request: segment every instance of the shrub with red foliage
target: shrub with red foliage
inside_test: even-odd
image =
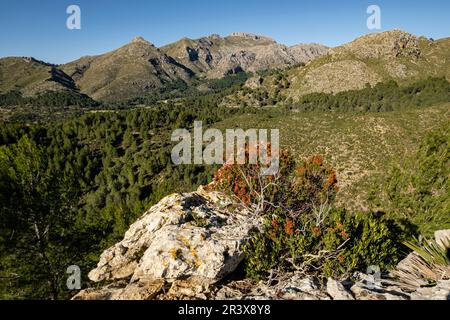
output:
[[[292,170],[293,164],[291,156],[286,152],[281,152],[279,156],[279,169],[277,175],[270,175],[266,176],[262,175],[263,169],[268,167],[270,164],[269,162],[263,166],[261,163],[253,164],[249,164],[250,152],[250,148],[247,143],[245,153],[245,164],[232,164],[226,163],[216,172],[213,178],[213,182],[207,188],[221,191],[236,197],[246,205],[254,204],[260,200],[262,190],[264,189],[264,193],[265,201],[271,202],[281,189],[282,184],[280,180],[284,179],[288,171]],[[267,159],[271,158],[271,148],[270,143],[267,146]],[[259,152],[259,146],[252,146]]]
[[[318,155],[296,163],[288,152],[282,150],[279,162],[280,168],[277,174],[273,176],[261,176],[261,164],[226,164],[217,171],[212,182],[209,187],[235,196],[246,205],[257,204],[264,200],[263,210],[278,207],[282,207],[290,218],[295,219],[299,214],[311,211],[314,207],[328,202],[332,202],[338,190],[336,172],[329,166],[325,165],[322,157]],[[248,161],[248,149],[246,149],[246,156]]]
[[[287,203],[292,211],[309,211],[314,207],[324,203],[333,201],[338,191],[337,180],[337,175],[331,166],[325,166],[322,156],[316,155],[305,161],[301,161],[299,165],[296,168],[293,176],[290,180],[290,184],[289,186],[291,191],[290,196],[286,198]]]

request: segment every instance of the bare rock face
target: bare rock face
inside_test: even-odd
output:
[[[71,299],[76,300],[151,300],[161,291],[164,285],[164,281],[160,280],[161,281],[127,283],[126,281],[121,281],[111,284],[99,289],[87,289],[81,291]]]
[[[347,90],[358,89],[363,89],[368,84],[374,85],[383,79],[377,74],[372,72],[365,63],[354,60],[344,60],[325,64],[319,67],[315,68],[308,72],[304,78],[306,84],[304,90],[305,93],[319,92],[330,93],[334,93]]]
[[[254,283],[248,280],[233,281],[222,286],[215,290],[210,290],[212,299],[227,300],[329,300],[380,300],[384,301],[401,300],[450,300],[450,284],[449,280],[441,280],[434,286],[429,286],[420,288],[412,292],[401,287],[387,279],[376,279],[371,275],[359,273],[355,274],[356,281],[340,281],[332,278],[328,278],[325,283],[312,276],[306,276],[300,273],[295,273],[284,275],[273,284],[269,284],[264,282]]]
[[[338,281],[331,278],[328,278],[326,288],[327,292],[333,299],[334,300],[354,300],[354,299],[351,293],[346,289],[342,283]]]
[[[329,48],[323,45],[319,44],[311,43],[313,44],[300,44],[289,47],[288,50],[289,54],[295,59],[296,63],[307,63],[318,57],[325,55],[328,52]]]
[[[245,242],[253,228],[258,225],[258,220],[249,217],[249,213],[242,209],[237,212],[228,212],[227,206],[233,204],[228,198],[217,192],[207,192],[202,187],[197,192],[171,195],[163,199],[143,215],[140,219],[130,226],[122,241],[103,252],[97,267],[89,273],[89,278],[94,281],[127,279],[131,277],[131,283],[151,281],[162,279],[169,281],[188,278],[196,279],[207,282],[216,282],[234,270],[244,257],[239,247]]]
[[[351,291],[357,300],[389,300],[387,301],[396,300],[408,300],[410,296],[400,291],[400,292],[393,290],[386,289],[380,288],[376,288],[368,287],[361,283],[357,283],[351,287]]]
[[[263,36],[250,33],[239,32],[235,32],[223,38],[217,35],[213,35],[194,40],[186,38],[172,44],[162,47],[161,51],[174,58],[179,63],[184,65],[197,73],[203,74],[209,78],[218,78],[243,71],[248,72],[255,72],[272,68],[281,68],[307,62],[326,53],[328,48],[324,46],[316,44],[303,44],[291,47],[286,46],[278,43],[270,37]]]
[[[245,87],[253,89],[260,88],[263,83],[264,79],[262,77],[258,76],[255,76],[248,79],[245,84]]]
[[[431,287],[424,287],[420,288],[411,294],[411,300],[450,300],[450,280],[439,280],[435,286]]]
[[[306,276],[300,273],[294,273],[290,274],[287,274],[277,281],[274,285],[263,282],[253,283],[247,280],[234,281],[224,285],[215,292],[214,299],[221,300],[330,300],[323,286],[317,278],[312,276]]]

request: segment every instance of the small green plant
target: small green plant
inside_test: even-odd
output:
[[[415,241],[406,241],[405,245],[413,251],[417,253],[427,264],[432,265],[434,264],[444,266],[450,266],[449,248],[446,248],[438,244],[437,244],[435,240],[427,240],[421,241],[416,239]]]
[[[201,227],[207,227],[209,224],[208,220],[205,218],[201,216],[196,212],[191,210],[190,215],[194,221],[196,226]]]
[[[376,265],[383,269],[387,269],[396,263],[401,253],[401,239],[394,221],[376,215],[352,214],[342,209],[331,209],[327,217],[317,225],[315,216],[306,214],[294,219],[287,217],[283,211],[275,211],[267,215],[263,232],[254,234],[248,244],[243,247],[247,257],[246,262],[246,271],[248,276],[258,279],[263,278],[272,270],[283,272],[296,271],[323,276],[344,277],[349,275],[356,270],[364,270],[371,265]]]
[[[446,279],[450,279],[450,249],[442,244],[438,244],[435,240],[429,240],[424,238],[418,239],[416,238],[411,241],[405,241],[405,245],[414,252],[398,266],[398,267],[392,274],[400,280],[400,285],[405,288],[412,291],[424,286],[435,285],[439,280]]]

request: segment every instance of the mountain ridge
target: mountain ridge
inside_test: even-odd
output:
[[[81,91],[99,100],[110,99],[123,99],[136,97],[144,94],[154,89],[161,87],[166,83],[173,81],[180,78],[187,81],[193,75],[192,71],[178,64],[170,57],[163,53],[152,44],[141,37],[136,37],[129,43],[117,49],[101,55],[76,60],[62,66],[61,69],[74,78]]]
[[[285,72],[284,75],[290,84],[288,89],[281,89],[282,94],[295,100],[304,95],[311,93],[336,93],[349,90],[362,90],[367,84],[372,86],[381,82],[394,81],[405,84],[429,77],[444,77],[450,81],[450,39],[446,38],[435,41],[424,37],[420,37],[400,30],[391,30],[385,32],[375,33],[363,36],[343,45],[331,49],[324,55],[316,59],[306,66],[294,68]],[[270,86],[267,90],[273,90]]]
[[[301,44],[290,46],[280,44],[270,37],[244,32],[234,32],[224,37],[214,34],[196,39],[184,38],[159,48],[139,35],[120,48],[98,55],[86,56],[62,65],[53,65],[28,57],[29,65],[17,57],[0,58],[0,93],[15,90],[21,91],[25,95],[34,95],[47,91],[76,91],[88,95],[97,100],[106,101],[126,100],[150,94],[180,79],[189,85],[191,79],[219,79],[225,76],[243,72],[256,74],[266,70],[281,70],[289,83],[288,88],[281,88],[281,94],[295,100],[303,95],[314,92],[335,93],[347,90],[361,89],[367,84],[373,85],[380,82],[392,80],[403,82],[415,80],[428,76],[444,76],[450,80],[450,38],[434,40],[416,36],[400,30],[392,30],[361,36],[350,42],[334,48],[328,48],[319,44]],[[271,75],[265,77],[265,81],[248,81],[253,85],[269,92],[277,89],[271,85]]]
[[[159,48],[141,36],[137,36],[128,43],[117,49],[101,54],[84,56],[70,62],[59,65],[53,65],[41,62],[42,67],[37,70],[31,69],[23,64],[19,68],[26,74],[31,74],[29,83],[20,84],[19,79],[15,79],[12,71],[4,67],[0,72],[3,76],[0,82],[0,92],[5,92],[16,89],[27,95],[33,95],[45,91],[76,90],[88,95],[97,100],[111,101],[118,100],[124,100],[149,94],[169,83],[180,79],[188,83],[194,76],[202,78],[220,78],[230,74],[245,72],[255,72],[272,68],[283,68],[298,62],[297,56],[302,56],[301,61],[311,59],[324,53],[328,48],[318,45],[312,45],[311,50],[304,43],[296,49],[279,44],[270,37],[244,32],[234,32],[224,37],[212,34],[198,39],[183,38],[176,42]],[[67,86],[46,82],[50,77],[51,71],[50,66],[62,74],[74,85]],[[0,65],[4,65],[7,58],[2,58]],[[44,63],[47,68],[43,68]],[[19,82],[18,86],[14,85]]]
[[[307,62],[314,58],[323,54],[329,49],[325,46],[314,44],[310,45],[306,44],[301,44],[289,47],[278,43],[272,38],[251,33],[235,32],[227,36],[223,37],[216,35],[212,35],[196,39],[184,38],[176,42],[160,47],[162,51],[173,57],[179,62],[187,66],[193,70],[203,74],[208,78],[219,78],[224,76],[242,71],[251,72],[263,71],[272,68],[285,67]]]

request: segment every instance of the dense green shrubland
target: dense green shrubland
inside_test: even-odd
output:
[[[203,97],[210,101],[214,101],[215,106],[220,103],[221,99],[226,96],[241,88],[244,83],[250,76],[250,74],[242,72],[234,75],[229,75],[219,79],[193,79],[188,83],[180,79],[166,84],[166,85],[149,95],[132,99],[128,101],[118,102],[112,105],[126,106],[135,105],[151,105],[163,100],[188,98],[191,100],[198,100],[198,98]]]
[[[241,105],[250,105],[262,107],[267,106],[278,106],[282,105],[302,111],[314,111],[385,112],[407,110],[418,108],[427,107],[431,105],[450,101],[450,84],[446,78],[429,78],[414,82],[408,85],[399,85],[393,80],[386,82],[381,82],[373,86],[367,84],[365,88],[358,90],[352,90],[335,93],[326,93],[320,92],[301,95],[296,100],[289,96],[289,90],[291,90],[291,84],[284,73],[278,72],[271,77],[259,79],[261,86],[255,88],[243,87],[238,91],[227,97],[230,104]],[[299,91],[294,93],[298,95]]]
[[[379,83],[372,87],[368,86],[364,89],[347,91],[334,94],[318,93],[309,94],[301,97],[299,102],[294,103],[292,107],[308,111],[365,111],[378,112],[395,111],[414,108],[425,107],[435,104],[450,101],[450,83],[444,78],[430,78],[413,83],[408,86],[399,86],[394,80],[386,83]]]
[[[86,95],[71,91],[51,92],[45,92],[33,97],[23,97],[21,93],[17,91],[11,91],[0,95],[0,108],[4,109],[0,114],[0,121],[17,122],[27,123],[34,122],[46,122],[78,116],[88,111],[98,109],[103,105],[95,101]]]
[[[18,106],[25,105],[39,107],[55,107],[74,106],[87,108],[90,107],[96,107],[101,105],[86,95],[70,91],[66,91],[54,92],[50,91],[42,93],[34,97],[23,97],[21,93],[17,91],[11,91],[4,94],[0,94],[0,106]]]
[[[318,223],[314,212],[303,212],[294,218],[290,218],[285,211],[276,210],[268,212],[264,219],[264,231],[253,235],[249,242],[244,248],[247,257],[246,266],[247,275],[253,278],[263,278],[267,276],[273,271],[277,274],[289,271],[299,271],[305,274],[312,274],[322,277],[346,278],[356,271],[366,271],[369,266],[377,266],[384,270],[394,266],[402,255],[403,247],[401,240],[404,236],[394,220],[373,214],[363,213],[352,213],[343,209],[327,208],[322,220]]]
[[[436,229],[450,229],[450,124],[449,122],[439,128],[431,132],[421,144],[417,153],[413,156],[402,159],[392,165],[386,174],[378,178],[374,184],[370,199],[374,209],[386,211],[392,216],[404,221],[407,225],[411,223],[417,227],[419,232],[426,236],[431,236]]]

